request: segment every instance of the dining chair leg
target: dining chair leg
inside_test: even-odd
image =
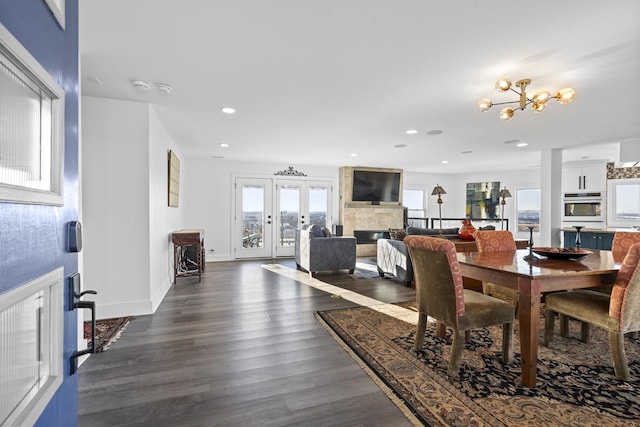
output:
[[[548,346],[553,340],[554,331],[555,325],[555,312],[547,309],[545,312],[545,329],[543,339],[543,345]]]
[[[581,322],[581,341],[585,343],[589,343],[590,342],[591,328],[591,324],[587,322]]]
[[[451,352],[448,366],[447,375],[452,377],[456,375],[458,371],[460,366],[463,353],[464,345],[465,341],[464,339],[465,335],[465,331],[454,330],[453,336],[453,340],[451,348]]]
[[[513,322],[503,323],[503,336],[502,359],[503,363],[507,364],[511,364],[513,360]]]
[[[443,323],[439,321],[437,321],[436,324],[436,336],[440,338],[445,338],[446,334],[446,325]]]
[[[563,337],[568,337],[569,333],[569,316],[559,313],[558,315],[560,326],[560,335]]]
[[[616,376],[625,381],[629,381],[631,378],[626,359],[626,355],[624,347],[624,334],[614,331],[609,331],[609,341],[610,351]]]
[[[426,329],[427,319],[427,315],[423,313],[418,313],[418,322],[416,330],[416,334],[415,338],[414,349],[415,352],[420,352],[422,349]]]

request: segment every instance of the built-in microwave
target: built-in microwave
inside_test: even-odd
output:
[[[595,192],[593,193],[565,193],[563,199],[563,221],[568,222],[605,222],[605,201],[602,193]]]

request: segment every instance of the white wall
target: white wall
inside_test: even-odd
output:
[[[233,231],[233,179],[237,176],[251,176],[274,177],[273,173],[287,168],[286,164],[271,164],[233,161],[222,159],[190,157],[188,161],[189,167],[182,170],[181,202],[188,206],[184,214],[184,228],[203,228],[205,232],[205,245],[207,252],[207,261],[234,260],[232,243]],[[436,184],[442,185],[448,193],[443,196],[442,217],[464,217],[466,204],[466,184],[470,182],[499,181],[502,188],[506,185],[514,195],[517,188],[540,188],[539,168],[523,171],[478,173],[469,175],[435,174],[404,172],[404,188],[424,188],[427,192],[427,217],[438,217],[438,208],[435,196],[430,196],[431,191]],[[305,165],[295,165],[295,169],[305,172],[308,178],[328,179],[334,182],[333,203],[333,219],[337,223],[339,198],[338,189],[338,168],[323,168]],[[515,198],[506,200],[505,217],[509,219],[511,229],[515,229]],[[529,238],[522,233],[519,238]]]
[[[180,160],[181,175],[183,170],[188,170],[188,161],[183,154],[180,148],[175,142],[159,119],[154,109],[150,107],[149,122],[149,153],[148,157],[149,171],[149,255],[148,259],[150,275],[149,288],[152,313],[156,310],[172,284],[173,278],[173,245],[171,241],[171,232],[185,227],[182,224],[184,213],[189,207],[183,200],[179,200],[179,207],[168,207],[168,151],[172,150]],[[180,193],[185,188],[181,178]]]
[[[173,229],[181,228],[181,209],[167,207],[167,150],[177,148],[149,105],[143,103],[88,97],[82,97],[82,134],[83,148],[82,153],[83,253],[84,261],[83,288],[97,290],[98,295],[92,298],[96,301],[98,318],[151,314],[159,304],[170,285],[169,251],[168,236]]]
[[[405,188],[424,188],[427,192],[427,216],[431,218],[438,218],[437,197],[430,195],[435,185],[439,184],[446,190],[447,194],[443,195],[442,216],[452,218],[465,217],[466,203],[466,184],[475,182],[496,181],[500,182],[501,188],[507,187],[514,197],[507,200],[505,207],[505,218],[509,218],[509,229],[515,232],[516,216],[515,195],[517,189],[528,188],[540,188],[540,169],[534,168],[528,170],[514,171],[490,171],[479,173],[461,175],[445,174],[431,174],[404,172],[404,182]],[[529,238],[525,233],[515,233],[517,238]]]
[[[223,159],[193,157],[188,159],[189,168],[184,168],[181,172],[181,197],[187,207],[184,213],[184,228],[201,228],[205,230],[205,246],[207,253],[207,261],[214,261],[234,259],[233,252],[232,237],[234,222],[232,217],[234,196],[233,191],[233,182],[235,177],[255,177],[276,178],[275,172],[286,170],[289,164],[275,164],[234,161]],[[333,182],[333,199],[332,203],[333,223],[337,223],[338,213],[338,168],[327,168],[305,165],[295,165],[294,169],[305,173],[307,179],[321,179]]]

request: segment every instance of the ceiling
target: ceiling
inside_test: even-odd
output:
[[[80,6],[81,95],[152,103],[161,121],[186,155],[227,160],[266,161],[297,168],[301,165],[390,167],[419,172],[452,173],[533,168],[540,165],[540,150],[563,149],[563,160],[617,160],[618,142],[640,141],[640,3],[636,0],[542,0],[526,2],[509,0],[430,1],[422,0],[237,0],[229,1],[181,0],[82,0]],[[476,109],[477,100],[487,97],[498,103],[517,99],[517,95],[495,92],[494,83],[500,77],[531,78],[528,95],[541,88],[554,92],[568,85],[578,92],[574,101],[564,106],[552,100],[545,112],[517,111],[510,122],[501,122],[497,105],[484,114]],[[131,80],[145,80],[152,87],[146,92],[132,87]],[[169,84],[173,89],[169,95],[157,90],[155,83]],[[237,112],[231,115],[220,112],[222,106],[233,106]],[[409,129],[419,130],[414,136],[404,133]],[[529,144],[518,149],[514,140]]]

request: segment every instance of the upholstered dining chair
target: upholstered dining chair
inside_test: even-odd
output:
[[[516,251],[517,249],[515,241],[511,232],[500,230],[496,231],[492,230],[479,230],[474,234],[478,253],[495,252]],[[498,298],[508,302],[513,305],[515,312],[517,316],[518,296],[518,291],[514,289],[509,288],[496,284],[488,282],[483,282],[482,286],[484,294]]]
[[[640,331],[640,271],[638,267],[640,259],[640,243],[636,243],[630,247],[621,264],[611,295],[586,289],[554,293],[546,296],[545,311],[545,328],[543,344],[547,347],[553,339],[554,331],[555,313],[562,314],[582,321],[583,326],[592,324],[607,329],[610,350],[615,373],[618,378],[629,381],[630,377],[624,346],[624,333]],[[583,329],[582,335],[583,339],[585,334]]]
[[[617,231],[614,235],[611,251],[612,251],[615,262],[621,262],[624,258],[633,244],[640,243],[640,233],[636,232],[627,232]],[[569,325],[568,324],[569,318],[565,316],[560,316],[560,328],[561,336],[566,337],[568,336]],[[602,285],[587,289],[610,295],[614,285]],[[582,341],[588,343],[590,339],[590,329],[589,325],[583,323],[581,329]],[[638,333],[633,331],[629,336],[637,337]]]
[[[416,352],[422,351],[428,315],[453,330],[453,339],[447,372],[448,376],[456,376],[461,363],[466,332],[475,328],[499,325],[503,326],[502,359],[505,364],[511,363],[513,358],[512,346],[514,313],[513,306],[503,301],[478,292],[464,289],[461,271],[457,258],[454,244],[449,240],[433,237],[412,235],[404,239],[413,264],[417,304],[419,315],[414,348]]]

